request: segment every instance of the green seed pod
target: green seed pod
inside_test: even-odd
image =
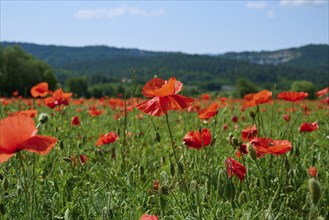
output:
[[[254,119],[255,119],[256,115],[254,111],[250,111],[250,113],[249,113],[251,118]]]
[[[157,142],[160,142],[161,141],[161,137],[159,133],[158,132],[157,130],[156,132],[156,138],[155,138]]]
[[[171,161],[170,166],[170,172],[172,176],[175,176],[175,168],[173,163]]]
[[[161,193],[164,195],[168,195],[170,191],[170,188],[166,185],[162,185],[160,189]]]
[[[45,113],[41,113],[38,118],[38,122],[42,124],[45,124],[49,119],[49,115]]]
[[[254,160],[258,159],[257,158],[257,153],[254,147],[249,143],[247,143],[247,149],[250,157]]]
[[[239,140],[235,137],[233,137],[232,140],[232,142],[235,147],[239,147],[240,145],[240,144]]]
[[[320,200],[322,192],[321,194],[321,188],[319,182],[313,178],[310,178],[308,182],[308,186],[312,203],[315,208],[318,204]]]

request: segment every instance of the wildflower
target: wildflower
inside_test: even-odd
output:
[[[307,97],[309,96],[309,94],[305,92],[282,92],[278,94],[277,97],[283,100],[291,102],[294,102],[302,100]]]
[[[173,77],[166,81],[159,78],[154,78],[146,83],[142,90],[143,95],[152,99],[139,104],[136,107],[141,111],[147,114],[155,116],[161,116],[167,113],[168,110],[175,110],[184,109],[192,105],[194,101],[193,99],[177,94],[183,89],[183,83],[177,80]]]
[[[48,83],[46,82],[42,82],[32,87],[30,91],[32,96],[33,97],[35,98],[41,96],[39,97],[44,97],[48,95],[49,93],[48,87]]]
[[[157,216],[155,215],[153,215],[143,214],[140,219],[141,220],[159,220]]]
[[[78,116],[75,116],[71,118],[71,125],[78,126],[76,125],[80,125],[80,121]]]
[[[256,106],[260,104],[266,103],[270,101],[271,101],[272,97],[272,92],[271,92],[267,90],[263,90],[257,93],[251,93],[244,96],[244,102],[243,106],[246,108]]]
[[[311,132],[318,129],[318,123],[316,122],[311,122],[313,123],[304,122],[306,123],[302,123],[299,128],[300,132]]]
[[[206,108],[199,111],[198,116],[201,119],[209,119],[215,116],[218,112],[218,103],[214,103],[212,104]]]
[[[72,93],[65,93],[61,90],[63,89],[57,89],[52,95],[52,97],[49,97],[45,99],[44,100],[45,105],[46,105],[51,108],[53,108],[57,106],[65,105],[65,106],[69,105],[68,99],[72,96]]]
[[[230,178],[233,176],[231,175],[235,175],[241,180],[239,181],[243,181],[246,175],[246,169],[242,164],[235,160],[231,158],[228,158],[225,162],[226,164],[228,177]]]
[[[250,141],[250,142],[253,146],[255,149],[257,153],[257,158],[264,156],[266,154],[271,154],[278,155],[283,154],[291,150],[293,148],[292,147],[291,143],[287,140],[273,140],[270,138],[255,138]]]
[[[327,93],[329,92],[329,87],[327,87],[323,89],[316,92],[316,94],[319,98],[323,96]]]
[[[189,132],[185,135],[183,140],[187,147],[191,148],[200,149],[210,144],[211,142],[211,134],[209,129],[206,128],[200,131],[191,131]]]
[[[37,129],[33,119],[27,116],[20,114],[15,114],[17,115],[10,116],[0,120],[0,164],[6,161],[9,159],[17,152],[24,150],[39,154],[48,154],[55,145],[58,139],[48,136],[37,135]]]
[[[310,176],[315,178],[317,175],[317,169],[314,167],[309,167],[308,170],[308,172]]]
[[[291,120],[291,116],[287,114],[285,114],[284,113],[283,118],[286,122],[289,122]]]
[[[115,142],[119,137],[115,132],[109,132],[105,134],[106,135],[101,134],[96,143],[96,146],[99,146]]]
[[[243,141],[250,140],[257,136],[258,132],[258,131],[255,125],[250,126],[252,127],[247,127],[246,129],[242,130],[241,135],[241,137]]]

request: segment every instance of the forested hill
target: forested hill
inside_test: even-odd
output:
[[[307,80],[312,82],[320,87],[328,84],[329,68],[328,60],[329,52],[329,45],[310,45],[303,47],[283,50],[282,54],[286,54],[281,62],[257,62],[253,59],[245,59],[245,57],[259,57],[259,54],[264,54],[268,57],[275,57],[278,52],[264,52],[228,53],[221,56],[195,55],[181,53],[165,52],[154,52],[135,49],[126,49],[103,46],[69,47],[49,45],[50,46],[25,43],[2,42],[2,47],[18,45],[24,50],[39,59],[47,62],[55,69],[55,73],[60,81],[63,82],[69,78],[83,75],[90,76],[99,76],[100,81],[111,78],[114,79],[131,78],[133,74],[139,81],[144,82],[156,75],[164,78],[175,76],[188,85],[193,85],[205,88],[209,90],[214,89],[218,89],[218,85],[228,84],[231,85],[235,84],[237,79],[242,78],[252,81],[260,85],[268,85],[276,83],[280,86],[287,87],[293,80]],[[94,83],[100,83],[94,77]]]

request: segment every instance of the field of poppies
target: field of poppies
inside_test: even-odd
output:
[[[304,92],[280,92],[263,90],[257,93],[246,95],[242,100],[223,97],[211,97],[208,93],[197,97],[187,97],[180,94],[184,84],[173,77],[167,80],[155,78],[146,83],[141,92],[146,98],[122,97],[105,97],[98,99],[73,98],[71,94],[62,90],[50,91],[47,83],[43,82],[30,89],[32,98],[27,99],[14,92],[12,98],[0,98],[0,219],[198,219],[329,219],[329,87],[316,92],[317,100],[307,100],[308,94]]]

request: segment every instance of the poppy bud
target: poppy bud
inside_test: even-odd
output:
[[[320,200],[321,196],[321,188],[319,183],[316,179],[312,178],[308,180],[308,186],[312,203],[315,208],[318,204]]]
[[[175,176],[175,168],[173,163],[170,163],[170,172],[172,176]]]
[[[45,113],[41,113],[38,118],[38,122],[42,124],[45,124],[49,119],[49,115]]]
[[[255,119],[256,115],[254,111],[250,111],[250,113],[249,113],[251,118],[254,119]]]
[[[162,185],[160,189],[162,194],[167,195],[169,194],[170,190],[170,188],[166,185]]]
[[[159,142],[161,141],[161,136],[160,135],[156,130],[156,141]]]
[[[240,146],[241,143],[239,141],[236,137],[233,137],[232,140],[233,145],[237,147]]]
[[[257,158],[257,153],[253,146],[249,143],[247,143],[247,149],[250,157],[254,160],[258,159]]]

